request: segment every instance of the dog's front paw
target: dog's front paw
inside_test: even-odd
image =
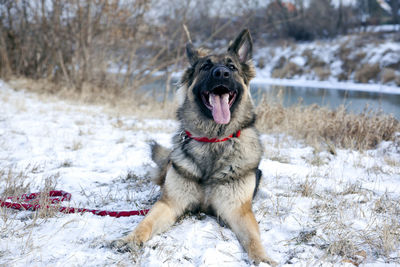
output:
[[[254,260],[255,264],[257,265],[261,262],[269,264],[269,265],[274,267],[278,265],[279,264],[267,256],[262,256],[264,257],[256,257]]]
[[[141,246],[150,239],[151,233],[151,227],[148,227],[148,225],[143,223],[140,223],[137,228],[127,236],[123,239],[127,241],[127,242],[131,242],[139,246]]]
[[[122,238],[114,241],[110,244],[112,248],[117,249],[117,251],[122,252],[131,252],[139,247],[143,246],[144,243],[149,239],[150,235],[150,230],[145,228],[147,227],[140,226],[131,233],[125,237]]]
[[[131,252],[136,249],[134,247],[137,245],[133,243],[126,240],[124,239],[126,238],[123,238],[115,240],[110,243],[110,247],[116,250],[121,253]]]
[[[278,265],[279,264],[270,258],[264,253],[256,253],[258,254],[253,253],[249,253],[250,258],[254,261],[255,265],[259,265],[262,262],[274,267]]]

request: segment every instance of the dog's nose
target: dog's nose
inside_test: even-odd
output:
[[[223,66],[219,66],[215,68],[212,73],[214,78],[221,79],[228,79],[230,76],[230,71],[227,67]]]

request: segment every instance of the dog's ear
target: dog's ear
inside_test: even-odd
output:
[[[189,61],[189,63],[193,66],[195,63],[199,58],[199,54],[197,50],[196,50],[191,42],[190,42],[186,44],[186,51],[187,57]]]
[[[245,29],[241,31],[241,32],[236,38],[230,45],[228,49],[228,52],[232,53],[238,56],[239,60],[241,63],[245,63],[252,58],[252,46],[253,44],[252,39],[250,33],[248,29]]]

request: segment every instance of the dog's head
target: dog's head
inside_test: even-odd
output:
[[[229,46],[225,53],[219,54],[214,54],[202,49],[195,49],[191,43],[187,44],[186,49],[187,55],[190,65],[183,76],[182,81],[186,91],[185,98],[189,98],[189,101],[196,103],[198,107],[203,115],[217,124],[229,124],[233,115],[242,101],[250,101],[249,82],[255,75],[254,67],[252,61],[252,40],[249,31],[245,28]]]

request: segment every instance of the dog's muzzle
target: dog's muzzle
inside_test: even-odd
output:
[[[232,87],[230,79],[231,79],[232,73],[230,69],[223,65],[218,65],[211,70],[211,82],[210,84],[211,90],[204,90],[201,94],[201,98],[205,106],[211,111],[214,121],[219,124],[229,124],[231,117],[231,113],[230,109],[235,100],[237,95],[237,91],[230,87]]]

